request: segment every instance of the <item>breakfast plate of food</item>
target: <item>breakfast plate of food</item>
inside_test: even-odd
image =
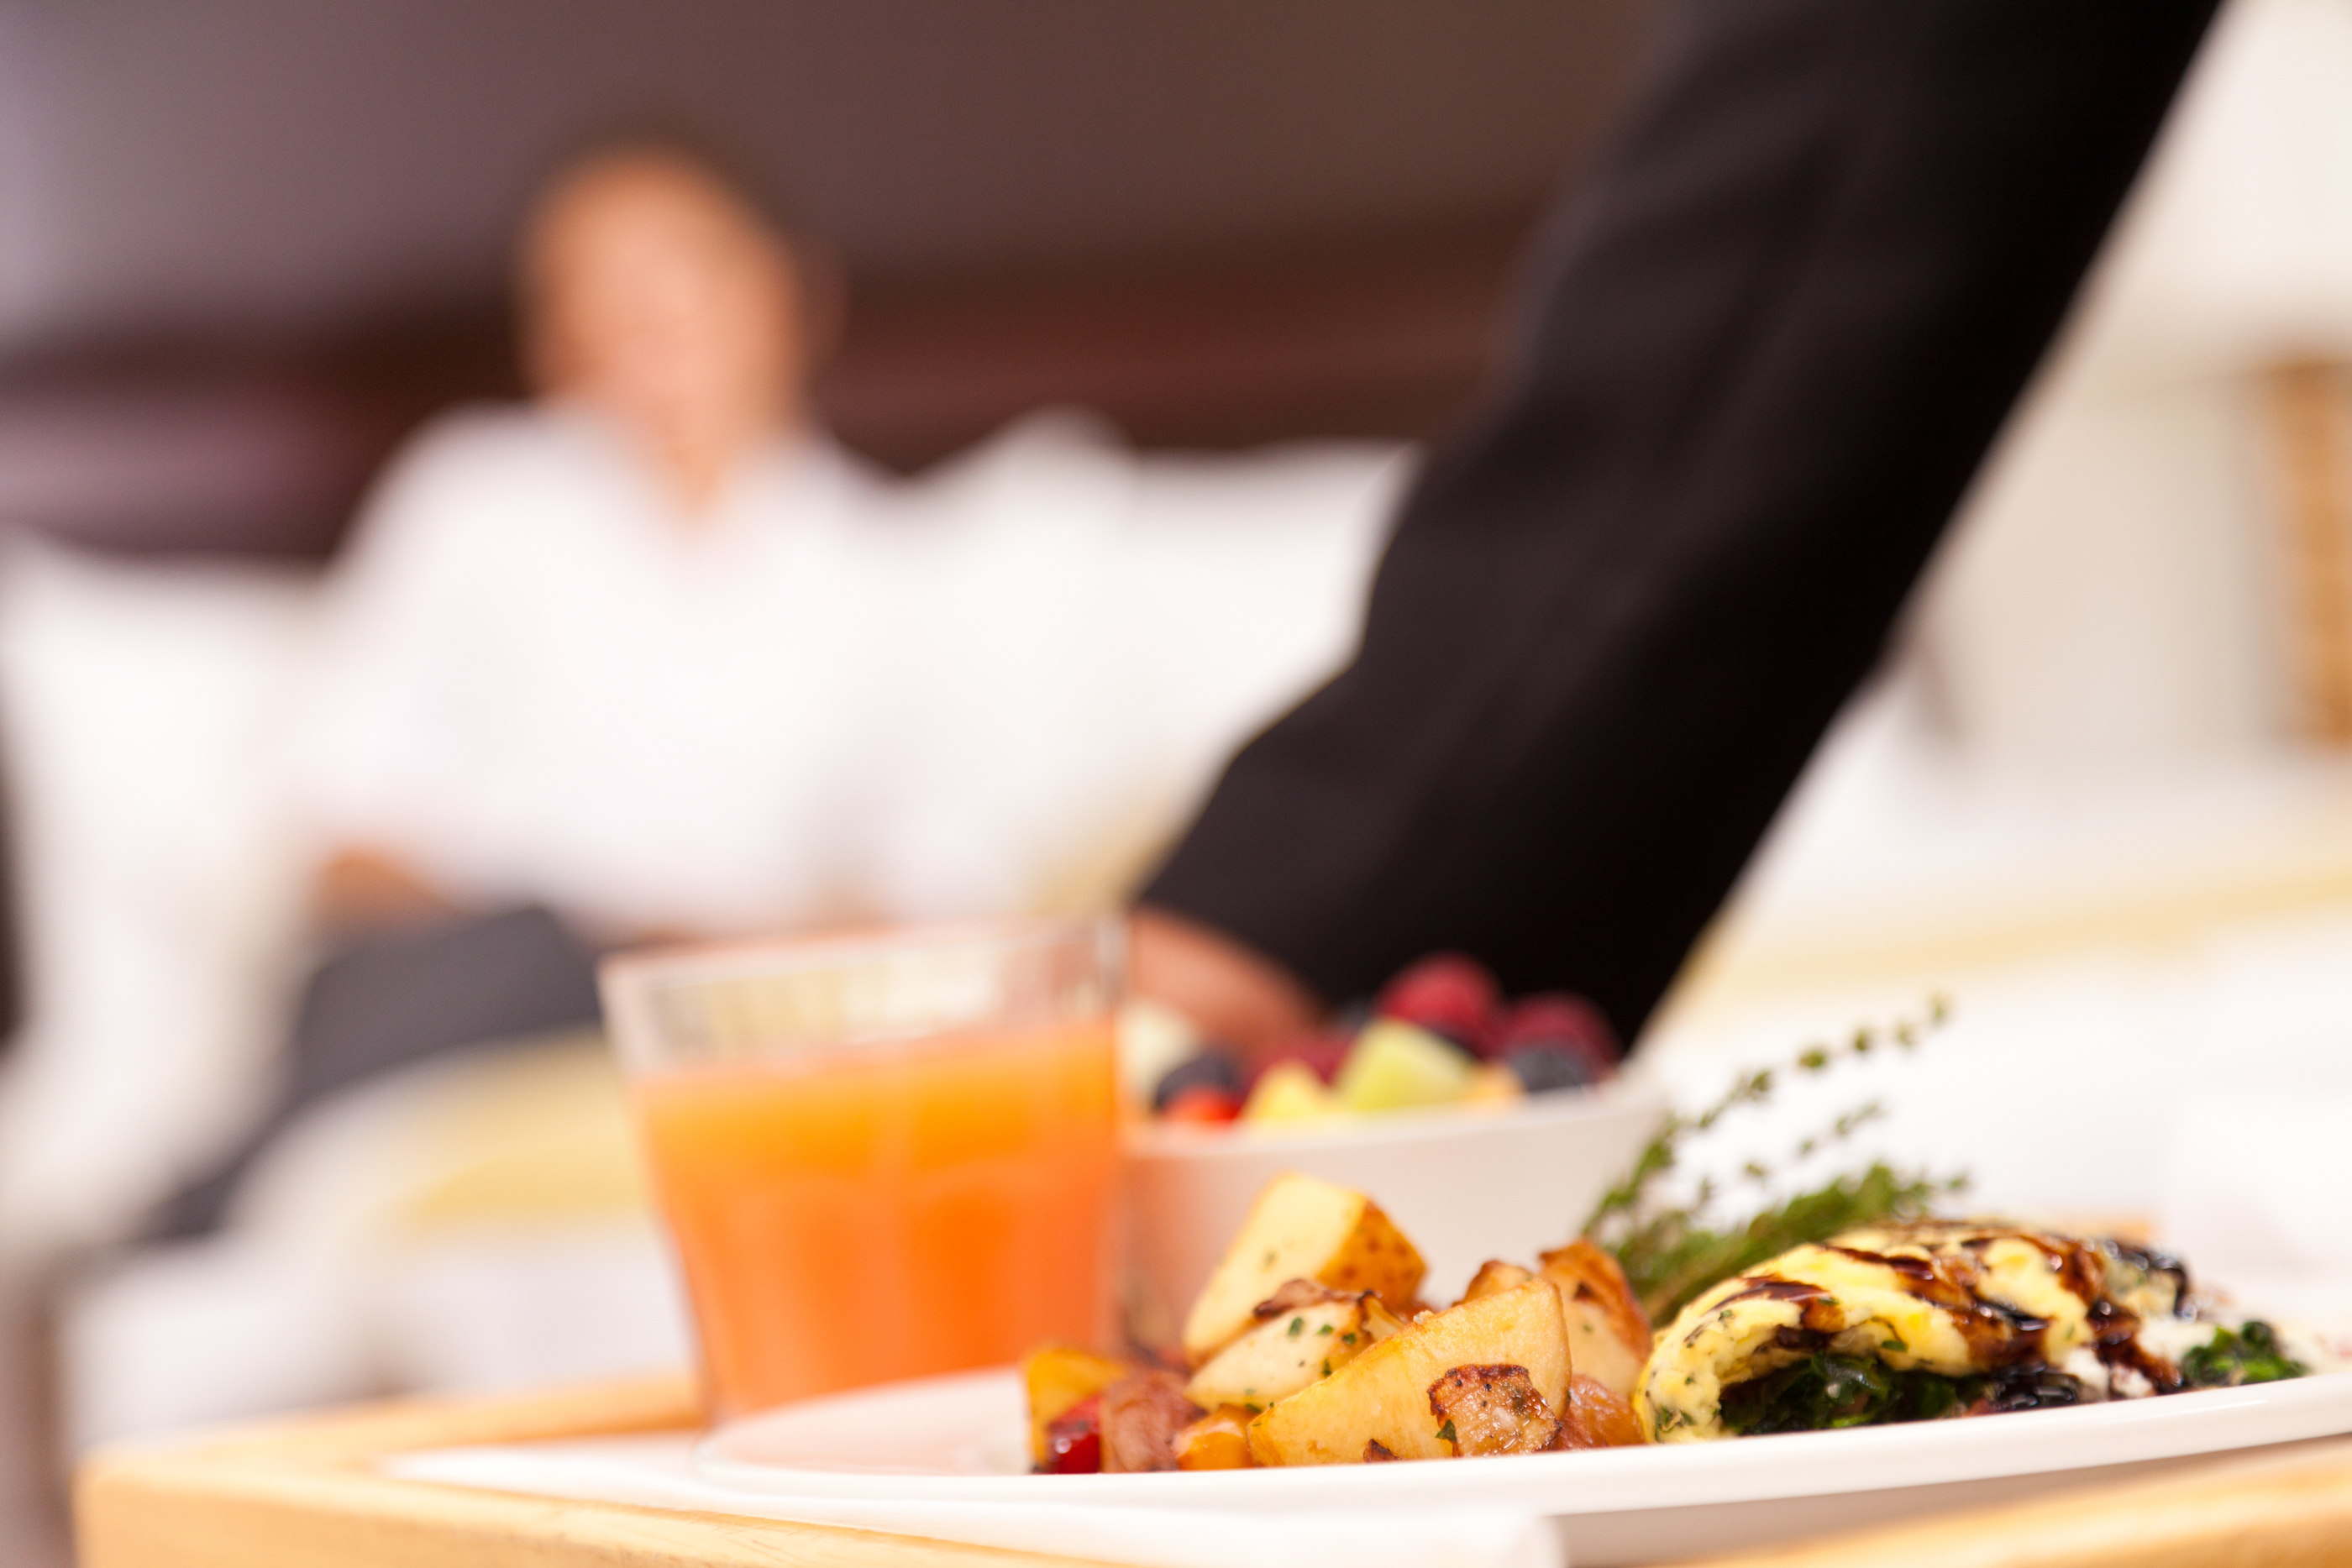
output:
[[[1612,1251],[1585,1236],[1525,1261],[1490,1261],[1451,1305],[1424,1301],[1421,1251],[1367,1194],[1289,1175],[1264,1191],[1165,1352],[1110,1357],[1071,1347],[1042,1346],[1022,1364],[805,1401],[723,1426],[702,1442],[696,1464],[708,1479],[792,1497],[1086,1503],[1181,1511],[1507,1509],[1559,1520],[1580,1563],[1632,1562],[1718,1549],[2352,1432],[2352,1378],[2336,1374],[2344,1343],[2329,1333],[2251,1319],[2197,1285],[2179,1260],[2129,1242],[1994,1220],[1898,1216],[1793,1246],[1695,1290],[1657,1326]]]

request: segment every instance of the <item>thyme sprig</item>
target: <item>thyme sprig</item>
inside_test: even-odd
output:
[[[1667,1206],[1655,1194],[1660,1180],[1679,1167],[1689,1138],[1708,1133],[1739,1107],[1765,1103],[1783,1073],[1818,1077],[1843,1061],[1866,1058],[1889,1047],[1907,1052],[1949,1019],[1945,998],[1933,996],[1920,1019],[1899,1019],[1883,1030],[1861,1027],[1843,1043],[1810,1045],[1783,1068],[1763,1068],[1739,1076],[1719,1100],[1691,1117],[1670,1112],[1622,1181],[1603,1195],[1582,1230],[1616,1255],[1654,1322],[1662,1322],[1711,1285],[1799,1245],[1877,1220],[1915,1218],[1927,1212],[1937,1196],[1964,1188],[1966,1176],[1937,1178],[1874,1163],[1858,1176],[1845,1175],[1762,1208],[1743,1225],[1717,1229],[1710,1214],[1721,1189],[1713,1175],[1702,1175],[1687,1206]],[[1843,1142],[1885,1114],[1885,1105],[1874,1099],[1854,1107],[1796,1145],[1792,1165]],[[1751,1158],[1739,1172],[1748,1185],[1763,1188],[1776,1175],[1769,1166]]]

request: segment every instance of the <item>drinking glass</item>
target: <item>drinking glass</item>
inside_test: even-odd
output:
[[[681,1262],[698,1331],[706,1394],[720,1418],[830,1390],[1006,1363],[1039,1342],[1099,1343],[1110,1326],[1109,1225],[1117,1162],[1113,1017],[1123,978],[1124,924],[1107,917],[1008,922],[623,955],[603,965],[602,995],[658,1201]]]

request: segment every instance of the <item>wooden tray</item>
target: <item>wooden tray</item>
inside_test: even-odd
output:
[[[835,1528],[471,1490],[383,1478],[373,1467],[383,1456],[430,1448],[688,1429],[700,1419],[687,1380],[665,1379],[498,1400],[415,1400],[287,1420],[189,1443],[110,1450],[85,1463],[76,1479],[75,1511],[80,1568],[598,1568],[705,1565],[740,1568],[1073,1568],[1076,1560]],[[2352,1566],[2352,1439],[2297,1449],[2291,1458],[2224,1460],[2157,1481],[2078,1492],[2026,1505],[1937,1518],[1712,1562],[1720,1568],[2140,1568]]]

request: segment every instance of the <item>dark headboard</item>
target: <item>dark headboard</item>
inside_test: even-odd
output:
[[[503,294],[509,233],[527,193],[568,152],[614,132],[678,133],[717,150],[798,230],[839,256],[850,291],[845,335],[818,389],[824,415],[850,444],[901,469],[930,462],[1034,406],[1090,404],[1146,446],[1229,447],[1310,435],[1433,436],[1464,417],[1491,361],[1515,259],[1537,214],[1592,154],[1635,75],[1665,0],[0,0],[0,529],[30,528],[117,550],[326,556],[382,460],[421,419],[454,402],[518,391]]]
[[[509,231],[530,187],[572,149],[631,130],[679,133],[717,150],[796,227],[841,257],[852,293],[846,340],[821,386],[824,411],[848,442],[898,467],[928,462],[1041,402],[1092,403],[1142,444],[1224,446],[1309,434],[1428,435],[1459,416],[1485,367],[1513,256],[1534,214],[1592,152],[1654,28],[1658,0],[0,0],[0,526],[30,526],[123,549],[325,551],[382,455],[419,418],[451,401],[515,390],[502,298]]]

